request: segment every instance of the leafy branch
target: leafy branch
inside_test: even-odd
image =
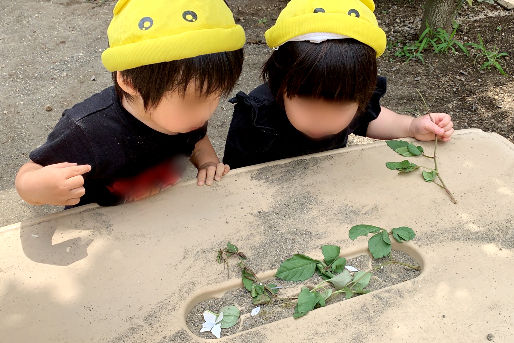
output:
[[[431,182],[444,189],[454,204],[458,203],[455,198],[444,182],[439,172],[437,161],[437,152],[438,138],[436,135],[434,147],[434,156],[429,156],[425,154],[423,148],[402,140],[390,140],[386,142],[391,149],[400,155],[406,157],[413,157],[422,156],[433,160],[434,164],[434,168],[430,168],[413,163],[408,160],[404,160],[400,162],[386,162],[386,167],[391,170],[397,170],[401,174],[410,173],[420,168],[424,169],[422,172],[422,176],[425,182]],[[440,183],[436,182],[438,179]]]
[[[340,247],[333,245],[322,245],[323,260],[318,260],[302,254],[296,254],[282,262],[275,275],[276,278],[287,281],[304,281],[309,279],[317,273],[324,281],[311,288],[304,286],[298,296],[282,298],[277,296],[279,287],[273,283],[265,284],[261,282],[253,271],[245,264],[246,256],[234,245],[229,242],[226,248],[218,250],[217,262],[228,266],[228,259],[232,257],[239,257],[238,266],[241,272],[243,286],[252,296],[254,305],[268,304],[274,301],[288,301],[297,300],[293,317],[298,319],[318,307],[324,307],[329,299],[339,294],[344,294],[347,300],[356,295],[368,293],[367,287],[375,270],[391,264],[396,264],[420,271],[420,267],[390,259],[368,271],[359,271],[352,267],[346,265],[347,259],[340,256]],[[381,258],[391,255],[391,244],[390,235],[400,243],[411,240],[415,237],[414,231],[407,227],[394,228],[389,232],[379,227],[368,225],[356,225],[350,229],[349,236],[353,240],[360,236],[366,236],[370,233],[374,233],[368,243],[369,250],[374,258]],[[210,320],[208,327],[212,327],[217,322]]]
[[[360,224],[352,227],[349,232],[349,237],[352,241],[361,236],[367,237],[371,233],[375,234],[368,240],[368,248],[374,259],[390,256],[391,250],[391,242],[390,235],[399,243],[401,243],[412,240],[415,236],[415,231],[408,227],[400,227],[394,228],[390,231],[373,225]],[[408,267],[419,271],[419,267],[415,267],[408,265]]]

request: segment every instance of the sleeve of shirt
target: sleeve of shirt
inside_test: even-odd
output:
[[[367,130],[370,122],[376,119],[379,115],[381,111],[380,99],[385,95],[387,88],[387,82],[386,78],[379,76],[377,79],[377,84],[374,92],[364,112],[359,115],[353,127],[352,133],[361,136],[366,137]]]
[[[261,163],[267,161],[264,155],[270,139],[269,134],[256,127],[253,122],[252,111],[252,107],[244,103],[234,101],[236,103],[225,146],[223,163],[227,164],[233,169]]]
[[[76,163],[80,165],[85,164],[91,165],[92,169],[90,176],[94,171],[96,163],[88,140],[84,132],[77,123],[65,114],[59,121],[53,130],[49,135],[45,143],[31,152],[29,156],[34,163],[46,166],[53,164],[65,162]]]

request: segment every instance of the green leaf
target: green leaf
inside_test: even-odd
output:
[[[243,284],[246,289],[251,292],[252,292],[254,282],[251,280],[243,276],[242,279]]]
[[[416,146],[412,144],[409,144],[408,147],[408,151],[414,156],[419,156],[423,153],[423,149],[419,146]],[[421,150],[419,149],[420,147],[421,149]]]
[[[381,231],[382,229],[378,227],[370,225],[360,224],[362,225],[357,225],[352,227],[349,232],[349,239],[354,240],[360,236],[366,236],[370,233],[375,233]]]
[[[405,147],[406,147],[410,144],[408,142],[400,140],[390,140],[386,142],[389,147],[394,151],[395,151],[400,148]]]
[[[386,167],[391,170],[397,170],[401,173],[408,173],[418,169],[420,167],[419,166],[406,160],[405,160],[401,162],[388,162],[386,163]]]
[[[397,241],[401,243],[402,242],[409,241],[415,238],[415,234],[414,230],[408,227],[399,227],[397,228],[393,228],[392,231],[393,236],[396,240]]]
[[[353,284],[352,288],[354,288],[358,290],[361,290],[368,286],[369,283],[372,275],[371,272],[361,271],[360,271],[356,273],[355,274],[352,282]]]
[[[217,256],[216,261],[220,264],[224,263],[225,261],[223,257],[223,250],[219,250]]]
[[[437,176],[437,172],[434,170],[430,172],[424,171],[423,170],[422,175],[423,177],[426,182],[433,182],[435,180]]]
[[[276,274],[277,278],[288,281],[303,281],[309,279],[314,274],[318,261],[304,255],[297,254],[283,262],[280,266]]]
[[[387,141],[387,145],[393,150],[397,153],[405,157],[418,156],[420,156],[424,151],[422,147],[420,146],[416,146],[408,142],[400,140],[389,140],[391,141]]]
[[[395,150],[399,155],[406,157],[410,157],[414,156],[409,150],[407,145],[406,147],[402,147]]]
[[[238,248],[234,245],[229,242],[228,241],[226,251],[230,253],[233,253],[234,254],[238,252]]]
[[[225,329],[233,326],[236,325],[239,319],[240,315],[240,311],[236,306],[230,305],[232,306],[227,306],[222,308],[219,312],[223,313],[223,317],[221,323],[221,328]]]
[[[337,274],[341,273],[344,269],[346,265],[346,259],[342,257],[340,257],[333,262],[331,266],[332,270],[335,274]]]
[[[331,296],[333,292],[332,289],[327,289],[322,292],[318,293],[319,294],[319,298],[318,302],[322,308],[323,307],[326,305],[326,300]]]
[[[248,270],[244,265],[240,265],[240,266],[242,269],[242,280],[243,284],[247,290],[251,292],[252,291],[253,283],[257,281],[257,280],[254,274],[248,271]]]
[[[350,299],[354,294],[353,291],[352,291],[349,289],[345,291],[345,293],[346,299]]]
[[[371,253],[374,258],[380,258],[385,257],[389,255],[391,251],[391,245],[386,243],[384,240],[382,233],[377,233],[370,238],[368,242],[368,247]]]
[[[259,305],[268,304],[271,300],[270,296],[266,294],[261,294],[254,298],[253,299],[252,303],[255,305]]]
[[[278,289],[276,284],[267,284],[265,287],[269,292],[273,294],[277,294],[278,293]]]
[[[258,296],[259,295],[264,294],[265,289],[263,285],[255,283],[254,283],[252,287],[251,294],[254,298]]]
[[[385,243],[391,245],[391,240],[390,240],[388,232],[384,230],[381,234],[382,234],[382,238]]]
[[[324,258],[325,263],[330,265],[333,262],[339,257],[340,252],[340,248],[339,246],[329,245],[326,245],[322,246],[322,251]]]
[[[312,310],[313,310],[316,305],[319,301],[318,295],[314,292],[310,292],[309,288],[303,287],[298,297],[298,301],[295,307],[294,318],[299,318],[305,315]]]
[[[348,283],[352,281],[352,276],[349,271],[345,269],[343,272],[337,275],[333,278],[327,281],[331,283],[336,289],[337,290],[343,289]]]

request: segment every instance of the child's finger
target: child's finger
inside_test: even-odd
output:
[[[444,128],[445,131],[448,131],[453,128],[454,125],[453,122],[451,122],[447,124]]]
[[[452,135],[454,133],[454,129],[453,128],[445,132],[445,134],[443,136],[443,140],[445,139],[449,139]]]
[[[447,115],[443,117],[442,117],[438,123],[437,123],[439,127],[444,127],[450,123],[451,121],[451,117]]]
[[[69,167],[67,171],[67,178],[72,178],[72,177],[84,174],[92,170],[90,165],[80,165],[78,166]]]
[[[207,172],[206,169],[200,169],[197,176],[197,185],[199,186],[203,186],[205,184],[206,176]]]
[[[213,183],[217,168],[214,166],[209,166],[207,169],[207,175],[205,183],[209,186],[211,186]]]
[[[75,199],[70,199],[66,201],[63,205],[68,206],[72,206],[76,205],[80,202],[80,198],[73,198]]]
[[[224,169],[224,163],[218,163],[216,167],[215,179],[216,181],[220,181],[223,175],[225,167]]]
[[[431,121],[427,121],[426,123],[425,121],[425,128],[426,130],[435,134],[439,136],[442,136],[444,133],[444,129],[440,127],[436,124]]]
[[[85,195],[85,188],[83,187],[78,187],[80,188],[76,188],[72,190],[71,189],[70,196],[75,199],[77,198],[80,198]]]
[[[230,169],[230,166],[228,165],[224,165],[224,169],[223,176],[224,176],[229,173]]]
[[[66,183],[66,187],[69,189],[75,189],[80,187],[84,185],[84,179],[82,175],[78,175],[67,179],[65,183]]]
[[[63,168],[71,167],[73,166],[77,166],[77,163],[63,162],[62,163],[52,164],[53,165],[48,165],[48,167]]]

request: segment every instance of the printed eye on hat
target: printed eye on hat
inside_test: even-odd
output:
[[[237,50],[243,47],[245,42],[245,34],[243,29],[240,25],[236,25],[232,13],[223,0],[120,0],[113,9],[113,18],[108,28],[109,48],[102,53],[102,62],[109,71],[119,71],[157,63],[179,60],[214,53]]]
[[[322,0],[318,1],[306,0],[291,0],[279,15],[275,25],[266,31],[265,35],[268,46],[272,48],[276,48],[289,41],[308,40],[314,42],[319,42],[329,39],[353,38],[373,48],[379,57],[385,50],[387,41],[385,32],[379,26],[374,14],[375,6],[373,0]],[[336,34],[340,38],[334,38]],[[322,37],[333,37],[324,39]],[[318,37],[310,40],[314,36]]]

